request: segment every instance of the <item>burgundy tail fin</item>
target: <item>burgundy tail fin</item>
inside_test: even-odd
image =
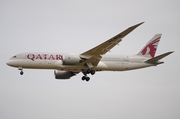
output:
[[[159,43],[161,36],[161,34],[156,34],[144,47],[136,54],[138,55],[150,58],[153,58],[154,57]]]

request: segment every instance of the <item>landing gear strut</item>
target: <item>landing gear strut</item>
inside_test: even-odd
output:
[[[17,69],[20,70],[20,75],[23,75],[24,74],[23,69],[24,68],[20,67]]]

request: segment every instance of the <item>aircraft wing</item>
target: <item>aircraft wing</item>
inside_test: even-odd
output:
[[[122,37],[123,38],[131,32],[136,28],[142,24],[145,22],[143,22],[138,24],[137,24],[128,28],[122,32],[113,37],[99,45],[81,54],[80,55],[81,58],[86,59],[86,64],[88,64],[88,63],[94,66],[98,66],[97,65],[101,58],[101,56],[105,54],[109,51],[120,42],[122,41]],[[89,64],[88,68],[90,66]]]

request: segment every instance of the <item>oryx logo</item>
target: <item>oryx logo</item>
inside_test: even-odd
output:
[[[141,51],[142,55],[144,55],[148,54],[152,57],[154,57],[156,52],[157,46],[160,39],[160,37],[156,39],[151,42],[146,46],[145,47],[142,51],[142,53]]]

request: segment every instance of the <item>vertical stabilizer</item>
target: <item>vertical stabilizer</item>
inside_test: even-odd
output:
[[[161,36],[161,34],[156,34],[144,47],[136,54],[138,55],[150,58],[153,58],[154,57],[159,43]]]

